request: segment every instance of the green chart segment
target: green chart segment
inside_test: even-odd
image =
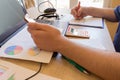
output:
[[[23,49],[22,47],[18,46],[14,45],[16,46],[11,46],[5,49],[4,53],[8,55],[15,55],[21,53]]]

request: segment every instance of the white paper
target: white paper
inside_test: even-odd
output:
[[[87,17],[86,17],[80,20],[77,20],[73,19],[69,21],[69,24],[75,25],[79,25],[83,26],[90,27],[103,28],[104,26],[103,27],[103,22],[102,18],[97,18],[89,16]]]
[[[1,48],[0,53],[1,53],[0,56],[3,57],[11,58],[20,59],[33,61],[38,62],[49,63],[52,57],[53,52],[49,52],[41,50],[38,49],[35,44],[32,38],[31,37],[31,36],[27,30],[27,25],[23,30],[18,33],[4,44]]]
[[[29,16],[33,19],[36,19],[40,14],[40,13],[37,8],[38,7],[32,7],[28,9],[27,8],[27,12]]]
[[[13,74],[14,72],[14,77],[13,75],[14,80],[27,80],[25,79],[31,76],[36,73],[36,72],[29,69],[24,68],[14,64],[4,61],[0,60],[0,64],[7,67],[11,70],[13,71],[9,72],[9,74]],[[28,80],[62,80],[54,77],[48,76],[41,73],[38,73],[38,74],[30,79]],[[0,77],[0,80],[4,80],[8,80],[9,77],[6,76],[2,77],[5,79],[1,79]],[[5,78],[7,77],[7,79]]]
[[[9,68],[9,67],[4,65],[0,63],[0,80],[7,80],[15,73],[13,69]]]
[[[71,41],[79,45],[81,45],[81,44],[88,47],[99,49],[106,50],[106,49],[103,45],[103,43],[102,45],[100,41],[97,41],[93,39],[89,40],[91,39],[70,39]]]

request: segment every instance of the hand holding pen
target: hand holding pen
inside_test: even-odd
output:
[[[86,16],[87,16],[86,11],[86,7],[82,7],[80,4],[80,3],[79,1],[78,5],[71,9],[71,13],[74,17],[74,18],[79,20]]]
[[[75,19],[76,19],[80,18],[78,16],[78,12],[80,8],[80,1],[77,6],[76,6],[72,9],[71,10],[71,14],[73,15]]]

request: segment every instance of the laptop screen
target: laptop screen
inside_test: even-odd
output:
[[[23,9],[23,8],[18,1],[19,0],[1,0],[0,5],[0,46],[4,44],[9,38],[12,34],[22,27],[25,23],[24,18],[25,13]]]

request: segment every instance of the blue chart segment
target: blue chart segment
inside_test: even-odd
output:
[[[6,48],[4,52],[5,54],[10,55],[14,55],[18,54],[22,52],[23,48],[19,46],[11,46],[7,48]]]

